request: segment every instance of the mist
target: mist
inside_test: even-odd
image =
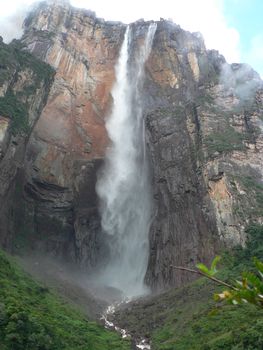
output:
[[[12,39],[17,38],[17,39],[21,37],[23,33],[23,29],[22,28],[23,22],[28,12],[28,8],[20,8],[13,14],[8,15],[5,17],[0,18],[0,26],[1,30],[0,35],[2,36],[5,43],[8,43],[12,41]]]
[[[134,53],[136,63],[132,62],[131,55],[134,39],[132,30],[128,25],[116,69],[116,83],[112,90],[113,102],[112,112],[107,121],[106,128],[112,144],[106,155],[105,166],[99,177],[96,188],[101,204],[102,227],[105,233],[105,239],[110,249],[110,258],[105,268],[98,277],[105,284],[121,290],[126,297],[133,297],[147,293],[147,287],[143,284],[148,262],[149,246],[148,234],[150,225],[152,200],[147,157],[145,143],[143,112],[143,102],[141,97],[142,87],[144,80],[144,64],[149,56],[156,27],[155,23],[149,26],[145,36],[144,42]]]
[[[245,102],[253,96],[261,83],[261,79],[259,74],[248,64],[234,64],[230,65],[226,63],[222,66],[220,78],[220,84],[224,85],[226,89],[230,90],[238,97],[241,102]]]

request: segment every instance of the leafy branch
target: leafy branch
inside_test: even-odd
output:
[[[215,300],[225,300],[233,304],[250,303],[255,305],[263,309],[263,263],[255,257],[254,259],[254,263],[258,272],[256,273],[246,271],[242,273],[242,277],[241,280],[236,280],[234,284],[230,284],[213,276],[217,273],[217,263],[221,260],[220,256],[216,256],[212,262],[210,269],[205,265],[201,263],[196,265],[197,269],[193,269],[179,266],[171,266],[174,268],[180,270],[186,271],[192,273],[198,274],[207,278],[220,285],[222,285],[228,288],[228,290],[225,290],[221,293],[214,294]]]
[[[202,263],[197,264],[196,267],[199,269],[193,269],[179,266],[175,266],[171,265],[172,267],[176,269],[185,271],[197,274],[205,277],[220,285],[223,285],[231,289],[235,289],[233,286],[213,276],[215,275],[217,271],[216,267],[217,263],[221,260],[221,257],[220,256],[216,256],[212,262],[210,270],[206,265],[205,265]]]

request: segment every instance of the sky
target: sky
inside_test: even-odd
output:
[[[77,7],[87,8],[96,12],[98,17],[102,17],[108,20],[119,20],[126,23],[132,22],[140,18],[157,20],[161,17],[167,19],[171,19],[178,24],[184,29],[192,31],[198,31],[202,33],[207,48],[219,50],[225,57],[229,63],[236,62],[245,62],[251,65],[263,78],[263,22],[262,18],[263,10],[263,0],[161,0],[163,1],[151,0],[70,0],[71,4]],[[21,24],[33,0],[0,0],[0,33],[6,42],[22,34]]]

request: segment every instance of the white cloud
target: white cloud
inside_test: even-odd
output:
[[[23,34],[22,25],[28,11],[30,7],[30,5],[35,1],[31,0],[14,0],[12,1],[0,0],[0,6],[1,10],[0,19],[0,34],[4,39],[5,42],[10,42],[14,38],[18,38]]]
[[[142,18],[148,20],[153,19],[157,20],[161,17],[166,18],[170,18],[184,29],[191,31],[199,31],[203,34],[207,48],[212,49],[216,49],[223,53],[228,61],[237,63],[240,59],[239,44],[239,34],[237,30],[228,26],[223,14],[223,0],[164,0],[160,1],[146,0],[134,0],[130,1],[116,0],[107,1],[105,0],[89,0],[89,6],[96,11],[97,15],[112,20],[121,20],[127,23]],[[88,2],[84,0],[71,0],[72,5],[85,7]]]
[[[0,35],[3,36],[5,42],[9,42],[14,38],[19,38],[22,34],[23,33],[22,29],[22,25],[25,13],[24,14],[22,10],[21,12],[11,15],[3,19],[0,19],[0,26],[1,30],[0,31]]]
[[[219,50],[226,58],[229,62],[240,61],[239,40],[239,34],[236,29],[228,26],[223,14],[223,8],[224,0],[164,0],[160,1],[146,0],[134,0],[130,1],[118,0],[70,0],[74,6],[87,7],[96,12],[98,16],[111,20],[120,20],[124,22],[131,22],[141,18],[148,20],[153,19],[158,20],[160,17],[172,19],[183,28],[192,31],[199,31],[203,34],[207,48]],[[13,36],[17,37],[21,35],[21,31],[22,17],[24,17],[29,5],[33,3],[33,0],[13,0],[8,2],[7,0],[0,0],[0,6],[1,10],[0,19],[0,33],[6,41],[10,40]],[[9,16],[16,13],[16,16]]]
[[[252,39],[250,43],[250,47],[248,51],[244,54],[242,58],[250,64],[261,76],[263,79],[263,33],[261,33],[252,38]]]

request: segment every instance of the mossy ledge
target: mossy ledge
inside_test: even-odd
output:
[[[53,81],[55,71],[51,66],[41,61],[25,50],[23,44],[18,40],[14,40],[8,45],[0,40],[0,89],[3,85],[7,85],[3,95],[0,98],[0,115],[12,119],[11,130],[13,134],[22,133],[28,134],[30,132],[31,126],[29,122],[29,109],[32,101],[37,95],[37,91],[42,87],[47,92],[48,92]],[[23,75],[28,76],[23,83],[22,81],[22,88],[18,89],[14,88],[19,81],[20,86]]]

